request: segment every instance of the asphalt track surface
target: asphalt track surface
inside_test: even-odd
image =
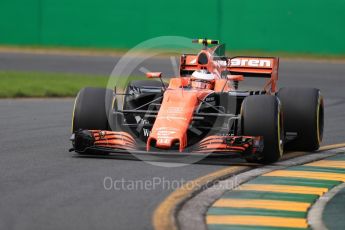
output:
[[[0,100],[0,155],[0,229],[152,229],[151,217],[156,206],[173,190],[161,182],[155,188],[131,190],[130,188],[117,190],[113,189],[109,190],[105,189],[103,184],[105,176],[116,180],[126,180],[126,186],[133,181],[182,181],[190,180],[236,163],[224,160],[222,165],[217,162],[208,162],[173,168],[154,166],[145,162],[132,160],[81,158],[68,152],[70,131],[71,113],[73,105],[73,99],[18,99],[14,100]],[[341,63],[306,61],[283,61],[281,63],[280,86],[310,86],[320,88],[325,98],[326,112],[324,145],[345,142],[344,124],[345,120],[345,64]],[[53,55],[13,54],[0,53],[0,70],[42,71],[97,74],[109,74],[119,58],[107,57],[63,56]],[[153,59],[144,66],[151,70],[167,71],[170,75],[173,71],[169,59]]]

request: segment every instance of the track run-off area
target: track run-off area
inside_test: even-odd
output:
[[[278,163],[267,166],[250,168],[230,174],[222,175],[223,180],[214,180],[213,186],[209,185],[200,190],[190,198],[185,194],[184,199],[180,197],[179,205],[175,212],[175,218],[166,222],[173,228],[178,225],[180,229],[275,229],[279,230],[288,229],[326,229],[323,219],[324,208],[327,204],[326,199],[331,200],[331,194],[333,196],[344,188],[345,176],[345,143],[340,145],[332,145],[323,147],[320,151],[310,154],[299,152],[300,156],[291,158],[287,155],[283,160]],[[333,218],[333,223],[337,224],[337,229],[341,229],[345,224],[341,218]],[[342,204],[345,200],[338,199]],[[329,207],[326,212],[332,211]],[[160,215],[157,210],[156,215]]]

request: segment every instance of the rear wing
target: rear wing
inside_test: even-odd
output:
[[[273,57],[262,57],[238,56],[230,58],[224,57],[213,57],[212,64],[207,66],[209,71],[213,71],[214,68],[218,69],[220,73],[226,71],[232,75],[242,75],[245,77],[252,77],[265,78],[269,79],[264,87],[264,90],[272,92],[276,92],[276,85],[278,78],[279,58]],[[180,76],[190,76],[194,71],[199,69],[200,67],[198,63],[198,54],[183,54],[180,59]]]
[[[276,83],[278,79],[279,58],[273,57],[255,57],[237,56],[239,57],[228,58],[227,64],[227,70],[233,75],[242,75],[246,77],[256,77],[271,78],[265,85],[265,89],[271,86],[270,92],[276,92]]]

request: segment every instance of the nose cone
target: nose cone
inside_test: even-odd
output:
[[[162,149],[171,149],[177,144],[181,153],[187,144],[187,130],[193,117],[194,109],[199,103],[198,96],[198,92],[194,91],[187,91],[180,89],[178,90],[167,90],[164,94],[164,98],[155,122],[153,126],[152,130],[147,142],[147,150],[148,152],[151,146]]]

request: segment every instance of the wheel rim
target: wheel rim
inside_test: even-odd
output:
[[[318,144],[320,144],[322,140],[323,134],[323,128],[324,124],[323,123],[324,117],[323,104],[323,99],[321,95],[319,95],[318,101],[316,118],[317,132],[317,136]]]
[[[71,129],[71,133],[75,132],[74,131],[74,125],[75,111],[76,103],[78,99],[79,95],[79,93],[78,93],[74,101],[73,110],[72,114]]]
[[[283,132],[282,118],[281,113],[281,109],[279,105],[278,114],[277,124],[278,128],[278,139],[279,153],[281,157],[283,154],[283,139],[282,141],[283,134],[284,130]]]

